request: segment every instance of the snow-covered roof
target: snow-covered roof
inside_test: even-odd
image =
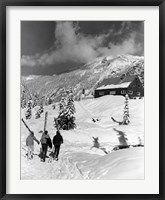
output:
[[[135,75],[131,75],[133,76],[126,76],[122,78],[121,77],[111,78],[105,79],[100,83],[99,84],[97,88],[97,90],[107,89],[120,88],[127,88],[131,83],[137,76]]]
[[[113,84],[109,85],[101,85],[103,86],[96,88],[100,90],[103,89],[107,89],[120,88],[127,88],[130,84],[132,82],[125,82],[127,83],[116,84],[118,85]]]

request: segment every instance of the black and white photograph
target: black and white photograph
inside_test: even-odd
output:
[[[144,70],[145,66],[144,59],[144,21],[27,21],[23,20],[21,22],[21,47],[20,58],[21,68],[20,101],[21,123],[20,140],[21,169],[20,174],[21,180],[144,180],[145,176],[145,172],[144,165],[145,161],[144,152],[145,147],[144,94]]]

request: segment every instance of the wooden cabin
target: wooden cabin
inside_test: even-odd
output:
[[[124,95],[128,94],[130,98],[137,97],[143,97],[144,95],[144,88],[138,76],[136,75],[126,76],[124,73],[121,77],[111,78],[104,79],[103,81],[99,83],[97,88],[96,88],[94,96],[95,98],[100,97],[106,95],[121,95],[126,96]]]

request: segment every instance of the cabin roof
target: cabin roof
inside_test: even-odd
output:
[[[111,78],[104,79],[102,82],[100,82],[96,90],[106,89],[121,88],[127,88],[137,76],[136,75],[132,75],[130,76],[126,76],[122,78],[122,75],[121,77]]]

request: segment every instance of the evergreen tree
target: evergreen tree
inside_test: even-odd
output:
[[[53,103],[53,100],[50,98],[48,98],[47,101],[47,105],[49,105]]]
[[[67,97],[67,102],[66,109],[67,115],[71,116],[74,115],[75,111],[74,100],[74,98],[72,90],[70,90]]]
[[[129,109],[128,105],[129,101],[128,100],[129,98],[127,94],[126,93],[125,99],[125,103],[123,116],[123,120],[122,124],[127,125],[130,123],[129,116]]]
[[[138,139],[138,143],[140,144],[137,145],[142,146],[142,140],[139,135]]]
[[[32,115],[32,112],[30,107],[28,107],[27,112],[26,110],[25,117],[26,119],[30,119]]]
[[[104,59],[102,61],[103,64],[107,63],[107,58],[105,56]]]
[[[22,109],[26,107],[26,98],[25,91],[23,91],[21,95],[21,107]]]
[[[40,118],[40,113],[38,109],[36,113],[35,112],[35,117],[36,119]]]
[[[21,107],[22,109],[26,108],[26,99],[21,99]]]
[[[72,90],[68,91],[67,89],[63,95],[59,104],[59,116],[56,118],[54,118],[54,126],[58,129],[68,130],[73,129],[76,127],[74,113],[75,113],[74,98]]]
[[[30,100],[32,99],[28,100],[27,107],[30,109],[32,109],[32,100]]]
[[[58,131],[60,127],[58,120],[57,119],[57,118],[54,118],[54,126]],[[58,116],[58,118],[59,118],[59,117]]]
[[[74,113],[75,115],[76,109],[75,111],[74,100],[74,96],[72,91],[71,89],[68,93],[67,100],[66,110],[67,122],[68,130],[70,129],[74,129],[76,127]]]
[[[40,106],[39,110],[38,110],[40,114],[44,112],[43,104],[41,102]]]
[[[61,98],[61,100],[59,104],[59,116],[64,115],[66,112],[66,99],[63,95]]]
[[[40,118],[42,112],[43,114],[44,110],[43,105],[44,104],[40,103],[40,106],[38,110],[36,111],[35,116],[36,119]]]
[[[32,106],[33,108],[37,106],[37,99],[34,95],[33,98],[33,102]]]

